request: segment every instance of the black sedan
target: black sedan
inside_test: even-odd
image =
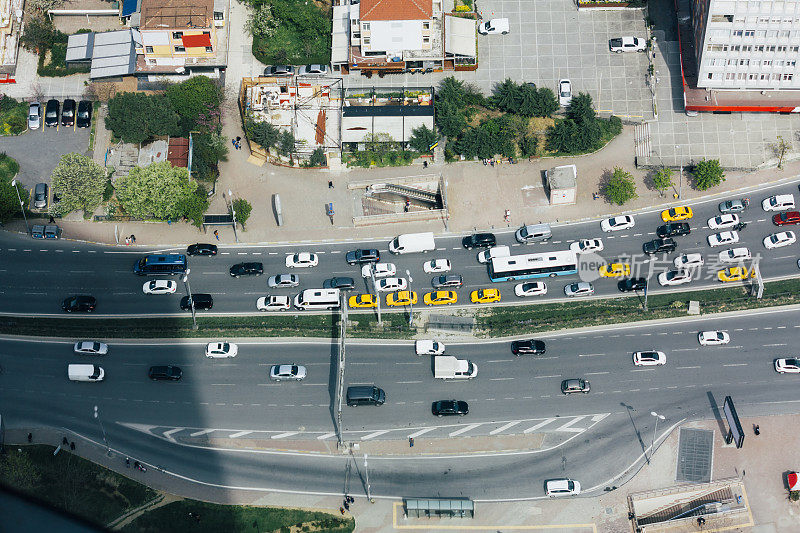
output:
[[[633,278],[622,280],[618,282],[618,289],[622,292],[638,291],[646,289],[647,284],[647,280],[642,277],[637,278]]]
[[[532,339],[527,340],[520,340],[512,341],[511,348],[512,353],[518,356],[524,354],[540,355],[545,353],[546,349],[544,341]]]
[[[96,298],[89,295],[76,295],[64,299],[62,303],[62,309],[66,312],[91,312],[95,310],[96,306]]]
[[[78,103],[76,124],[78,128],[87,128],[91,125],[92,105],[91,101],[82,100]]]
[[[468,414],[469,410],[467,402],[454,400],[441,400],[432,403],[432,414],[439,417],[446,416],[456,416],[454,415],[463,416]]]
[[[334,277],[324,281],[322,287],[326,289],[354,289],[355,285],[354,279],[350,277]]]
[[[190,245],[187,249],[187,255],[194,256],[216,256],[218,251],[217,246],[212,244],[197,243],[197,244]]]
[[[237,277],[244,275],[252,275],[259,276],[263,274],[263,264],[260,262],[242,262],[234,265],[230,267],[229,272],[232,277]]]
[[[486,248],[492,247],[496,245],[496,238],[494,234],[488,233],[479,233],[464,237],[462,240],[463,247],[468,250],[479,247]]]
[[[196,293],[191,296],[193,297],[195,310],[209,310],[213,308],[213,299],[211,294],[200,293]],[[191,306],[192,302],[188,296],[184,296],[180,302],[180,308],[183,310],[191,310]]]
[[[75,121],[76,102],[71,99],[66,99],[63,104],[61,115],[61,122],[62,126],[73,126]]]
[[[45,114],[45,118],[44,122],[47,127],[56,127],[59,121],[60,103],[57,99],[51,99],[46,103]]]
[[[691,232],[689,224],[684,222],[674,222],[672,223],[668,223],[658,227],[656,232],[659,237],[663,238],[668,237],[688,235]]]
[[[643,252],[649,255],[659,253],[671,253],[677,248],[677,244],[672,238],[657,238],[659,239],[654,239],[643,244]]]
[[[161,366],[154,366],[150,367],[148,375],[151,380],[162,380],[177,381],[181,379],[182,375],[182,371],[180,367],[169,365],[165,365]]]
[[[378,249],[361,249],[347,252],[345,257],[348,264],[352,265],[376,262],[380,261],[380,255]]]

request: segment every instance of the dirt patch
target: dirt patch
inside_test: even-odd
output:
[[[477,127],[482,122],[490,118],[494,118],[499,117],[505,114],[505,113],[495,110],[490,110],[482,107],[470,106],[470,109],[476,110],[467,123],[471,127]]]

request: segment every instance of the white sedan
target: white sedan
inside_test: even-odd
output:
[[[707,239],[709,245],[713,247],[718,246],[733,244],[739,242],[739,237],[737,231],[726,231],[710,235]]]
[[[635,366],[647,366],[666,365],[666,356],[664,352],[656,351],[643,351],[633,353],[633,362]]]
[[[299,381],[303,380],[307,375],[307,371],[305,367],[300,365],[291,365],[285,364],[283,365],[273,365],[270,370],[270,379],[273,381],[294,380]]]
[[[688,283],[692,280],[692,276],[690,272],[686,270],[674,270],[670,271],[659,273],[658,280],[662,286],[673,286]]]
[[[233,343],[223,342],[207,343],[205,354],[207,358],[230,358],[235,357],[238,353],[238,346]]]
[[[725,263],[733,263],[740,262],[746,260],[751,259],[751,253],[748,248],[744,247],[739,247],[737,248],[729,249],[719,253],[719,261]]]
[[[525,282],[516,285],[514,290],[516,296],[520,297],[535,296],[547,294],[547,287],[544,282],[536,281],[534,282]]]
[[[318,266],[319,260],[318,255],[314,253],[304,252],[286,256],[285,264],[287,268],[306,268]]]
[[[714,330],[712,331],[703,331],[698,334],[698,340],[701,346],[706,346],[722,345],[730,343],[730,335],[725,331],[720,331]]]
[[[570,244],[569,249],[574,252],[578,254],[603,251],[604,247],[603,243],[601,239],[584,239],[577,241]]]
[[[172,294],[176,292],[177,286],[177,282],[173,280],[153,280],[146,282],[143,286],[143,293],[148,295],[161,294]]]
[[[269,295],[258,298],[256,303],[258,311],[284,311],[290,309],[290,303],[291,301],[289,296],[281,295]]]
[[[376,279],[392,276],[396,275],[396,265],[392,263],[370,263],[362,266],[362,277],[367,278],[371,277],[371,272],[374,268],[374,275]]]
[[[778,248],[790,245],[796,243],[796,237],[793,231],[786,231],[772,234],[766,237],[763,241],[764,246],[768,249]]]
[[[74,344],[74,353],[81,355],[106,355],[108,352],[108,346],[104,343],[93,341],[81,341]]]
[[[775,369],[778,373],[800,373],[800,360],[796,358],[786,358],[782,359],[776,359],[774,363]]]
[[[718,216],[708,219],[708,225],[710,229],[724,229],[732,227],[739,224],[739,216],[736,214],[723,214]]]
[[[385,292],[398,291],[406,290],[407,286],[407,282],[404,278],[390,277],[388,278],[382,279],[377,282],[377,290],[381,292]]]
[[[445,345],[442,343],[434,340],[423,339],[415,341],[415,353],[418,355],[439,355],[443,354],[445,350]]]
[[[569,79],[560,79],[558,86],[558,95],[559,105],[566,108],[570,104],[572,97],[571,83]]]
[[[602,231],[607,232],[629,229],[635,226],[635,223],[633,217],[629,215],[623,215],[603,220],[601,223],[601,227]]]
[[[447,259],[435,259],[428,261],[423,264],[423,269],[425,273],[436,273],[449,272],[452,267],[450,261]]]
[[[674,263],[675,267],[680,269],[683,268],[691,268],[703,266],[704,262],[702,255],[698,253],[691,253],[689,254],[683,254],[676,258],[675,257]]]

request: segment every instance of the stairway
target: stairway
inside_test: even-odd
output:
[[[650,126],[649,121],[635,126],[634,133],[634,140],[637,160],[641,163],[644,163],[648,161],[652,152]]]
[[[705,506],[727,502],[732,500],[733,496],[730,487],[724,487],[693,500],[686,502],[670,504],[643,517],[637,518],[637,524],[644,525],[658,523],[668,521],[677,518],[707,514]]]
[[[390,193],[405,197],[412,198],[424,202],[436,205],[440,204],[440,198],[438,194],[422,189],[400,185],[392,184],[379,183],[369,186],[369,192],[373,194],[382,193]]]

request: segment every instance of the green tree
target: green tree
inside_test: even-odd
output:
[[[699,190],[705,190],[718,185],[725,180],[723,170],[718,160],[705,160],[701,161],[694,166],[692,173],[695,179],[695,187]]]
[[[611,204],[622,205],[627,202],[638,197],[634,180],[632,175],[621,168],[615,167],[613,172],[602,188],[602,193]]]
[[[221,134],[214,133],[212,134],[199,134],[193,136],[193,157],[192,172],[198,179],[206,181],[215,181],[218,175],[217,168],[219,161],[226,161],[229,152],[227,140],[222,137]]]
[[[568,107],[567,108],[567,117],[573,120],[577,123],[582,124],[593,122],[596,117],[596,113],[593,107],[592,97],[587,93],[582,92],[572,98]]]
[[[198,184],[197,188],[191,193],[179,199],[176,205],[176,212],[192,221],[193,225],[199,228],[202,226],[203,216],[208,208],[209,204],[207,191],[203,186]]]
[[[524,135],[519,141],[519,146],[520,152],[522,157],[530,157],[535,156],[537,151],[539,140],[536,136],[530,135]]]
[[[445,101],[436,104],[437,109],[436,122],[441,134],[449,138],[456,138],[467,126],[467,121],[465,115],[456,103]]]
[[[236,221],[241,224],[244,230],[246,222],[249,218],[252,211],[252,205],[246,200],[242,198],[238,198],[233,201],[233,209],[236,214]]]
[[[518,102],[517,113],[522,116],[527,117],[535,116],[538,109],[539,99],[538,93],[534,85],[524,83],[519,87],[518,94]]]
[[[216,82],[205,76],[194,76],[181,83],[169,86],[166,91],[166,96],[172,108],[179,115],[179,124],[181,135],[187,135],[191,131],[197,130],[197,123],[201,116],[208,113],[209,109],[218,109],[223,97],[222,90]]]
[[[0,477],[4,482],[18,490],[25,492],[32,491],[39,483],[41,479],[41,475],[37,469],[35,464],[31,461],[27,452],[21,451],[15,447],[7,452],[0,456]]]
[[[782,169],[783,161],[785,156],[787,152],[791,151],[792,147],[792,144],[784,139],[784,137],[779,135],[777,139],[776,143],[771,144],[770,147],[775,155],[778,159],[777,169]]]
[[[310,157],[308,165],[312,167],[321,167],[327,165],[327,159],[323,147],[317,147],[312,153]]]
[[[25,26],[25,30],[20,39],[20,43],[28,50],[35,53],[43,52],[51,47],[55,40],[58,32],[47,17],[30,17]]]
[[[449,76],[441,81],[438,89],[436,93],[436,102],[446,102],[455,104],[459,106],[465,105],[465,101],[466,91],[464,82],[453,77],[454,76]]]
[[[279,129],[272,124],[264,121],[256,121],[252,119],[248,119],[246,122],[246,127],[249,138],[254,142],[266,150],[268,150],[277,144],[279,137]]]
[[[176,219],[187,214],[187,202],[194,202],[193,196],[198,187],[197,182],[189,178],[188,169],[179,167],[173,167],[169,161],[150,164],[146,167],[134,167],[127,176],[119,178],[116,182],[116,197],[128,215],[141,219],[156,219],[161,220]]]
[[[52,204],[50,209],[53,214],[62,215],[78,210],[82,210],[87,214],[92,214],[101,203],[108,178],[106,169],[99,165],[90,158],[76,153],[62,155],[59,163],[53,171],[51,180],[53,192],[60,197],[60,202]]]
[[[269,4],[253,4],[250,8],[245,28],[251,36],[257,36],[261,38],[267,38],[273,36],[278,26],[278,22],[273,15],[272,9]]]
[[[437,140],[437,136],[435,132],[423,124],[422,126],[413,129],[411,137],[409,139],[410,146],[416,151],[422,154],[427,154],[431,152],[430,148]]]
[[[495,86],[492,102],[499,110],[510,113],[517,113],[520,106],[520,88],[518,84],[509,78],[507,78],[501,83]]]
[[[178,125],[178,116],[172,108],[168,99],[161,95],[147,95],[143,93],[121,93],[108,100],[108,115],[105,121],[106,127],[125,142],[139,144],[156,135],[178,135],[180,131]]]
[[[20,183],[16,182],[15,186],[11,186],[11,180],[2,180],[0,183],[0,223],[6,224],[16,216],[21,215],[21,211],[19,199],[21,198],[24,205],[28,205],[29,194],[27,189]],[[16,193],[19,192],[19,198]]]
[[[534,109],[534,116],[541,117],[548,117],[558,110],[559,106],[557,98],[554,92],[549,88],[543,87],[536,90],[536,105]]]
[[[652,179],[653,185],[659,192],[661,196],[664,196],[664,191],[668,188],[674,186],[672,179],[673,175],[673,171],[668,167],[661,167],[659,170],[652,174]]]
[[[553,152],[572,153],[576,151],[574,139],[577,133],[577,126],[573,120],[569,119],[565,119],[557,122],[548,128],[546,138],[546,150]]]
[[[287,156],[295,152],[295,145],[296,141],[293,133],[287,130],[281,130],[278,139],[278,150],[281,155]]]

